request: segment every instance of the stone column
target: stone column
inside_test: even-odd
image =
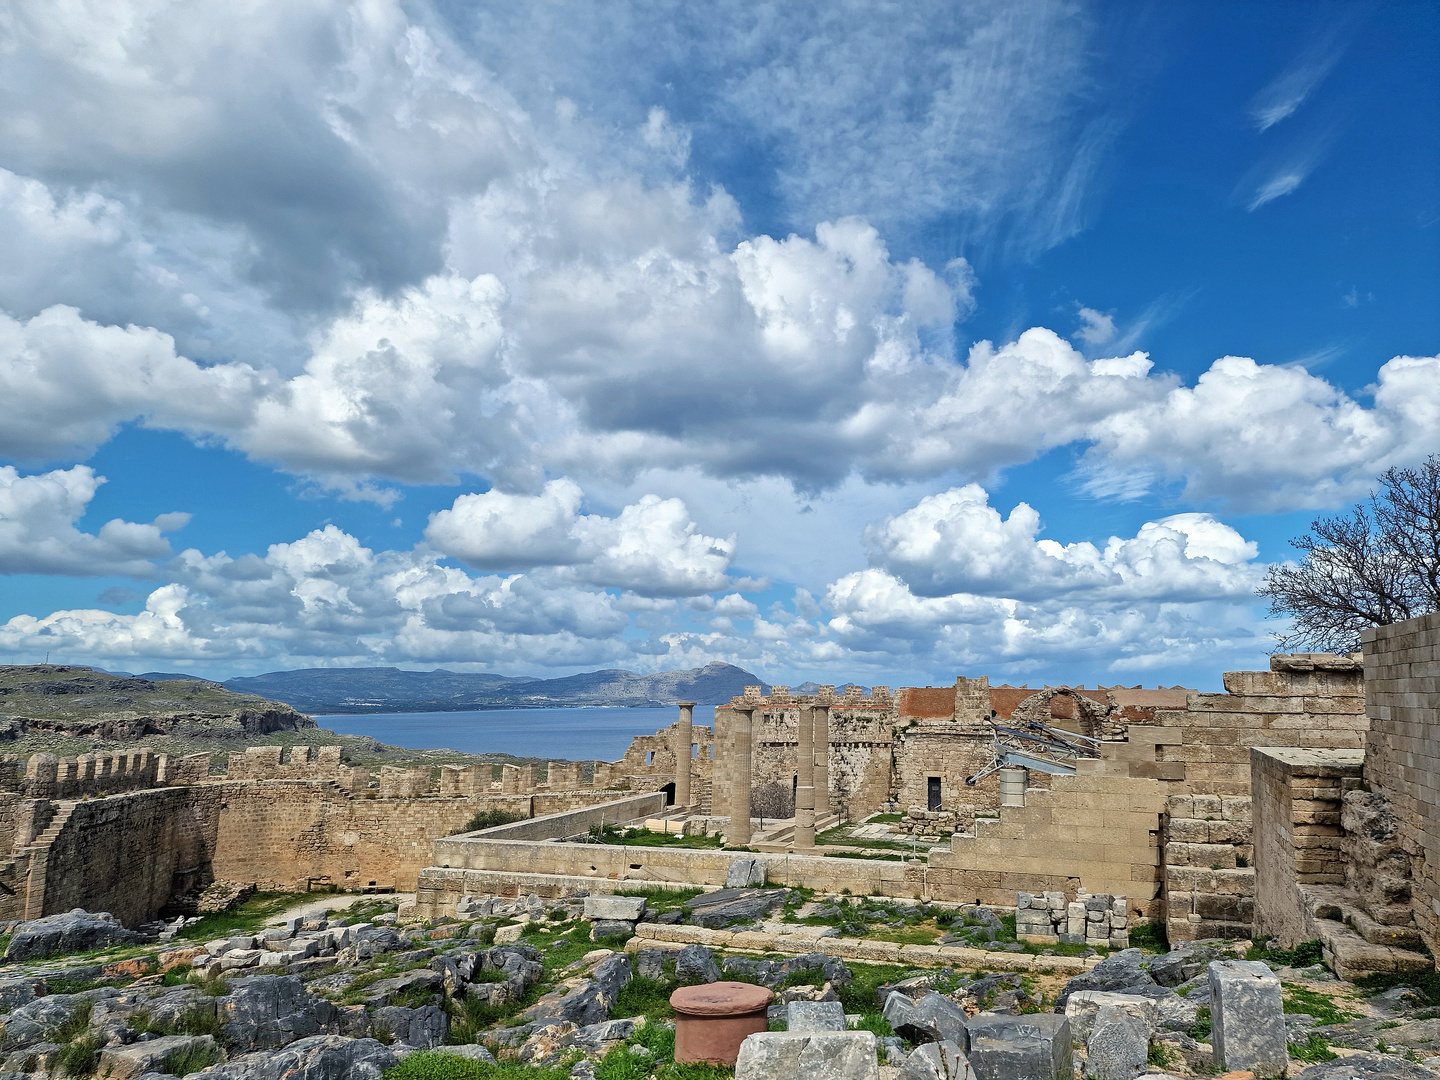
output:
[[[793,836],[793,846],[798,849],[813,848],[815,843],[814,734],[814,706],[802,706],[799,711],[797,756],[798,760],[798,778],[795,803],[795,822]]]
[[[677,806],[689,806],[691,799],[691,780],[693,735],[692,731],[694,702],[679,702],[678,706],[679,710],[679,721],[675,738],[674,750],[675,758],[675,790],[674,801]]]
[[[732,779],[729,834],[727,838],[728,846],[748,846],[751,838],[750,810],[752,775],[752,724],[754,709],[746,704],[731,708],[733,730],[732,747],[734,757],[730,767]]]
[[[829,779],[829,734],[830,708],[828,704],[820,704],[815,707],[814,718],[814,780],[816,812],[821,817],[830,812]]]

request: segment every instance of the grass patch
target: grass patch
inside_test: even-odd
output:
[[[384,1080],[568,1080],[571,1066],[536,1067],[516,1062],[504,1062],[492,1065],[452,1055],[429,1052],[419,1052],[406,1057],[402,1062],[384,1073]]]
[[[1424,1000],[1420,1004],[1432,1006],[1440,1005],[1440,972],[1432,971],[1400,973],[1393,972],[1379,973],[1365,976],[1354,981],[1366,996],[1372,996],[1397,987],[1410,987],[1415,989]]]
[[[1129,925],[1129,941],[1131,946],[1150,952],[1162,953],[1170,951],[1164,921],[1158,919],[1145,923]]]
[[[1304,942],[1291,949],[1270,949],[1254,946],[1247,950],[1246,960],[1261,961],[1297,968],[1312,966],[1323,962],[1323,943],[1318,939]]]
[[[1198,1010],[1196,1023],[1186,1030],[1186,1035],[1198,1042],[1208,1042],[1211,1037],[1211,1011],[1209,1007],[1202,1007]]]
[[[626,897],[643,897],[647,902],[648,908],[657,913],[683,907],[685,903],[703,894],[705,890],[699,887],[683,887],[667,888],[662,886],[644,889],[627,889],[617,891],[614,895]]]
[[[93,1073],[98,1063],[100,1049],[103,1044],[103,1037],[98,1034],[88,1034],[73,1039],[57,1053],[52,1066],[53,1072],[62,1076],[79,1077],[88,1076]]]
[[[514,814],[496,809],[478,811],[462,828],[461,832],[472,832],[501,826],[527,819],[525,815]]]
[[[161,1022],[154,1021],[147,1012],[141,1012],[133,1015],[128,1022],[129,1026],[139,1034],[150,1033],[161,1036],[176,1035],[209,1035],[223,1042],[225,1035],[223,1019],[215,1012],[197,1008],[185,1011],[174,1019]]]
[[[881,1012],[872,1010],[861,1014],[861,1017],[854,1030],[863,1030],[872,1032],[878,1038],[893,1036],[894,1032],[891,1025]]]
[[[624,1018],[643,1015],[650,1021],[671,1019],[675,1016],[669,1000],[673,987],[668,983],[636,975],[618,994],[612,1015]]]
[[[1358,1014],[1344,1011],[1338,1008],[1330,996],[1290,983],[1282,983],[1283,1011],[1287,1013],[1299,1013],[1311,1015],[1322,1025],[1339,1024],[1355,1018]]]
[[[591,838],[600,843],[610,845],[719,849],[725,846],[721,835],[681,835],[652,831],[642,828],[632,828],[620,829],[614,826],[607,826],[602,829],[598,826],[591,829]]]
[[[1329,1061],[1334,1059],[1338,1056],[1330,1049],[1329,1041],[1322,1036],[1312,1033],[1304,1043],[1288,1043],[1288,1054],[1295,1059],[1309,1063],[1315,1063]]]
[[[219,1063],[223,1056],[217,1047],[193,1046],[172,1054],[165,1061],[164,1070],[173,1076],[182,1077]]]
[[[1172,1059],[1179,1056],[1172,1048],[1157,1042],[1150,1042],[1147,1049],[1146,1064],[1166,1069],[1170,1067]]]
[[[260,931],[270,918],[298,905],[335,896],[334,892],[315,891],[306,893],[256,892],[233,909],[204,916],[199,922],[182,930],[179,937],[194,941],[203,941]]]

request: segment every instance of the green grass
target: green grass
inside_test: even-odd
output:
[[[1163,953],[1170,951],[1165,924],[1162,920],[1156,919],[1146,923],[1129,925],[1129,940],[1131,947],[1137,947],[1149,952]]]
[[[223,1018],[215,1012],[196,1008],[182,1013],[172,1021],[154,1022],[147,1012],[135,1013],[127,1023],[138,1034],[151,1033],[162,1036],[171,1035],[210,1035],[223,1043],[225,1034]]]
[[[1196,1023],[1186,1030],[1186,1035],[1198,1042],[1208,1042],[1211,1037],[1211,1011],[1209,1007],[1202,1007],[1198,1010]]]
[[[1246,951],[1246,960],[1265,961],[1274,964],[1298,968],[1311,966],[1323,962],[1323,943],[1318,939],[1304,942],[1291,949],[1266,949],[1255,945]]]
[[[1301,1013],[1311,1015],[1322,1025],[1339,1024],[1355,1018],[1358,1014],[1344,1011],[1338,1008],[1330,996],[1290,983],[1282,983],[1283,1011],[1287,1013]]]
[[[490,809],[477,812],[460,831],[465,832],[470,832],[497,827],[517,822],[526,819],[525,815],[513,814],[497,809]]]
[[[649,1021],[671,1019],[675,1016],[668,999],[675,986],[671,984],[637,975],[619,993],[611,1015],[626,1018],[644,1015]]]
[[[1309,1063],[1318,1063],[1335,1059],[1337,1055],[1330,1049],[1329,1041],[1320,1035],[1311,1033],[1305,1043],[1289,1043],[1288,1048],[1289,1055],[1295,1059]]]
[[[642,897],[646,899],[648,908],[657,913],[683,907],[686,902],[704,893],[705,889],[698,887],[682,887],[667,888],[662,886],[645,889],[619,889],[614,895],[626,897]]]
[[[203,1046],[193,1046],[171,1054],[164,1062],[164,1071],[176,1077],[182,1077],[219,1063],[222,1059],[222,1055],[218,1048],[211,1048]]]
[[[703,849],[719,849],[724,846],[723,837],[716,835],[681,835],[653,832],[643,828],[630,828],[621,830],[613,826],[608,826],[602,829],[591,829],[591,837],[601,843],[609,845],[692,848]]]
[[[446,1054],[419,1052],[411,1055],[399,1064],[384,1073],[384,1080],[568,1080],[571,1066],[536,1067],[515,1062],[504,1062],[492,1065]]]
[[[872,1032],[878,1038],[892,1036],[894,1032],[889,1021],[885,1019],[882,1013],[874,1010],[873,1005],[871,1009],[861,1014],[861,1017],[854,1030],[863,1030]]]
[[[62,1047],[55,1057],[52,1067],[53,1073],[63,1076],[78,1077],[87,1076],[94,1072],[99,1060],[100,1048],[103,1044],[103,1037],[98,1034],[87,1034],[74,1038]]]
[[[1152,1042],[1148,1044],[1146,1060],[1147,1064],[1166,1069],[1170,1067],[1171,1059],[1179,1055],[1172,1048],[1157,1042]]]
[[[1365,976],[1354,982],[1366,996],[1372,996],[1393,988],[1403,986],[1414,988],[1423,999],[1421,1004],[1432,1006],[1440,1005],[1440,972],[1432,971],[1398,973],[1394,972],[1378,973]]]
[[[179,936],[190,941],[206,941],[224,937],[259,932],[268,920],[295,906],[335,896],[334,892],[315,891],[306,893],[256,892],[233,909],[204,916],[199,922],[184,929]]]

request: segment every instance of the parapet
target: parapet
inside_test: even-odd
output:
[[[772,686],[770,694],[765,695],[761,686],[746,686],[743,694],[732,698],[727,707],[760,710],[778,709],[816,704],[842,708],[891,708],[895,701],[890,686],[878,685],[872,687],[868,696],[860,685],[849,684],[837,697],[834,685],[820,685],[814,694],[793,694],[787,686]]]
[[[229,752],[225,778],[232,780],[315,780],[339,782],[347,784],[351,781],[353,770],[342,763],[340,746],[293,746],[288,748],[288,755],[283,754],[286,748],[279,746],[260,746]],[[368,770],[359,770],[365,773],[368,781]]]
[[[0,789],[19,792],[29,799],[76,799],[192,782],[208,775],[210,755],[202,754],[179,757],[147,751],[84,754],[73,757],[61,757],[48,753],[35,754],[25,761],[22,774],[20,760],[13,757],[0,758]]]
[[[1272,672],[1303,672],[1318,671],[1363,672],[1363,657],[1361,653],[1342,654],[1328,653],[1297,653],[1271,655],[1269,665]]]

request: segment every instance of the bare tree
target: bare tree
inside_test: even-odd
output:
[[[1292,619],[1291,631],[1276,635],[1283,649],[1306,647],[1316,651],[1352,652],[1359,648],[1359,633],[1367,627],[1389,624],[1440,610],[1440,456],[1431,455],[1418,469],[1391,468],[1378,479],[1382,488],[1344,515],[1313,520],[1310,533],[1290,542],[1304,556],[1298,564],[1272,564],[1258,593],[1270,599],[1270,615]]]
[[[794,816],[794,796],[790,785],[777,781],[771,781],[755,787],[751,794],[751,814],[762,819],[782,819]]]

